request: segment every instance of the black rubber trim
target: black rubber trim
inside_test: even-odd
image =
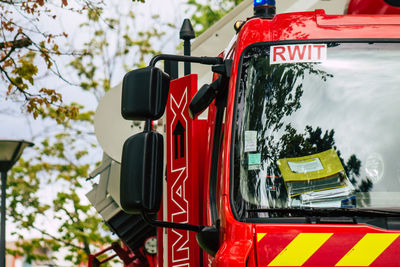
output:
[[[400,7],[400,0],[384,0],[386,3],[392,6],[396,7]]]
[[[400,38],[385,38],[381,39],[367,38],[356,38],[352,39],[310,39],[290,40],[276,41],[262,42],[254,43],[246,47],[242,52],[240,56],[239,62],[237,67],[238,69],[236,80],[234,108],[232,118],[231,140],[230,157],[229,186],[230,190],[229,195],[229,199],[232,212],[235,219],[240,222],[253,223],[266,223],[270,222],[268,218],[249,218],[241,219],[239,218],[235,209],[233,197],[233,190],[234,182],[233,184],[234,170],[234,147],[235,133],[236,125],[234,120],[236,116],[237,112],[237,102],[238,92],[242,70],[243,57],[246,52],[253,47],[257,46],[266,45],[273,46],[271,45],[286,44],[294,44],[317,43],[329,43],[333,42],[344,43],[400,43]],[[284,217],[280,218],[273,218],[274,223],[287,223],[287,219],[292,217]],[[302,219],[307,220],[305,217]]]
[[[212,155],[210,173],[210,183],[209,196],[210,204],[211,218],[213,223],[218,220],[217,199],[217,189],[219,158],[221,145],[222,141],[221,139],[222,135],[222,130],[223,132],[222,126],[224,111],[226,106],[227,94],[227,87],[224,93],[216,98],[215,103],[217,110],[215,123],[213,140]]]

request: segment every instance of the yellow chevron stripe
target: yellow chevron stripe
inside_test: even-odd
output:
[[[301,266],[334,234],[332,233],[301,233],[296,236],[296,238],[267,266]]]
[[[400,234],[388,233],[368,233],[335,265],[338,266],[368,266],[389,246]]]
[[[263,237],[264,239],[264,236],[268,233],[257,233],[257,244]]]

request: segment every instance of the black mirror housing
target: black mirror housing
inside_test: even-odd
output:
[[[163,136],[155,131],[148,131],[139,133],[127,139],[124,144],[121,163],[120,198],[121,208],[128,213],[139,213],[143,210],[152,213],[159,211],[161,202],[163,174]]]
[[[154,67],[146,67],[128,72],[124,77],[122,88],[121,113],[123,117],[128,120],[158,120],[164,113],[168,96],[170,76],[158,68]]]
[[[194,96],[191,101],[189,105],[189,117],[194,120],[195,118],[209,106],[216,97],[221,85],[221,78],[216,79],[211,85],[206,84],[202,86]]]

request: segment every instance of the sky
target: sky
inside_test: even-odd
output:
[[[179,31],[180,25],[185,17],[184,11],[187,9],[182,7],[182,0],[149,0],[144,3],[128,3],[131,1],[126,1],[133,10],[138,18],[136,27],[139,29],[147,28],[151,26],[152,21],[148,18],[155,14],[159,15],[162,21],[174,24],[177,28],[168,32],[158,48],[164,53],[173,53],[176,47],[179,43]],[[19,139],[32,140],[41,130],[42,125],[37,126],[36,122],[31,120],[31,116],[24,113],[21,103],[15,103],[10,97],[8,101],[4,100],[6,97],[3,89],[0,93],[0,121],[2,122],[0,128],[0,139]],[[83,38],[78,37],[83,34],[78,27],[81,21],[78,16],[71,18],[71,14],[61,14],[56,23],[46,23],[46,28],[52,31],[52,27],[57,31],[61,30],[68,32],[70,41],[77,45]],[[80,88],[74,88],[56,79],[45,79],[47,88],[56,85],[64,94],[64,101],[67,103],[78,99],[82,99],[85,105],[91,109],[95,109],[98,101],[89,95],[81,92]],[[124,72],[122,71],[112,82],[112,86],[118,84],[122,79]],[[114,1],[122,5],[124,1]]]

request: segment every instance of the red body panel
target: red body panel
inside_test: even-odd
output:
[[[240,222],[235,219],[231,210],[230,197],[230,156],[232,124],[233,120],[235,94],[240,55],[246,47],[254,43],[261,42],[308,39],[400,39],[400,16],[362,15],[357,16],[333,15],[326,15],[323,10],[318,11],[276,15],[273,20],[255,18],[251,19],[244,25],[239,34],[233,59],[232,74],[229,87],[223,142],[221,167],[223,171],[220,178],[221,186],[221,191],[218,197],[221,225],[221,246],[214,260],[214,266],[258,266],[267,266],[269,258],[268,253],[276,253],[285,249],[287,245],[283,240],[293,238],[301,233],[330,233],[337,235],[343,235],[338,239],[329,241],[328,245],[355,242],[367,233],[388,233],[385,231],[363,225],[332,225],[292,224],[288,225],[280,224],[253,224]],[[400,266],[400,252],[399,241],[398,239],[385,249],[371,266]],[[325,248],[313,257],[308,258],[306,262],[283,266],[321,266],[335,266],[335,261],[341,255],[332,256]],[[274,233],[277,241],[282,237],[282,242],[266,242],[267,245],[258,244],[257,233]],[[325,261],[321,261],[321,257],[332,257]],[[366,266],[361,264],[350,266]]]
[[[199,225],[202,220],[201,215],[198,211],[203,210],[200,198],[204,189],[201,179],[205,173],[198,163],[200,159],[204,157],[198,147],[206,142],[204,137],[205,122],[198,120],[194,121],[189,118],[188,107],[190,100],[197,91],[197,75],[189,75],[171,82],[170,91],[166,112],[167,154],[167,215],[168,221],[193,224]],[[194,266],[200,262],[200,249],[197,244],[194,232],[172,229],[168,229],[168,246],[163,253],[168,252],[168,266]]]
[[[383,0],[351,0],[348,7],[347,14],[400,14],[400,7],[393,6],[388,4]]]
[[[257,241],[257,253],[259,266],[296,266],[345,266],[341,263],[351,262],[351,266],[399,266],[400,255],[398,255],[400,248],[400,232],[385,231],[364,225],[323,225],[301,224],[297,225],[293,224],[272,224],[270,225],[256,225]],[[365,245],[373,243],[373,247]]]

